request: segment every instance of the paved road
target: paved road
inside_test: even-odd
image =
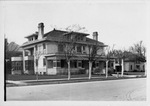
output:
[[[7,92],[7,100],[48,100],[52,101],[61,100],[59,101],[68,100],[66,101],[71,100],[81,101],[85,100],[96,101],[142,101],[146,100],[146,78],[140,78],[136,79],[129,79],[123,80],[103,81],[88,82],[78,83],[61,84],[49,85],[44,85],[30,86],[14,87],[10,87],[6,88]]]

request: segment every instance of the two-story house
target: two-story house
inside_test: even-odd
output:
[[[67,74],[67,68],[66,55],[68,55],[65,51],[67,47],[63,45],[67,44],[73,45],[73,54],[71,57],[71,73],[77,74],[81,72],[84,73],[88,73],[89,64],[88,56],[89,58],[89,47],[96,44],[101,48],[97,51],[97,58],[95,62],[94,63],[94,68],[98,67],[101,69],[103,69],[105,65],[105,61],[99,56],[105,51],[103,51],[106,46],[104,43],[98,41],[98,33],[96,32],[93,33],[93,39],[86,37],[90,34],[78,32],[70,32],[66,31],[58,30],[55,29],[49,32],[44,34],[44,24],[39,22],[38,27],[38,32],[35,33],[31,35],[24,37],[28,39],[29,40],[22,45],[23,51],[23,73],[33,74],[37,73],[42,75],[45,74],[50,75],[63,74]],[[27,56],[26,52],[28,52]]]

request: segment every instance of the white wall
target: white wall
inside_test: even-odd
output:
[[[58,52],[58,47],[56,43],[50,42],[52,43],[47,43],[46,45],[47,53],[54,53]]]

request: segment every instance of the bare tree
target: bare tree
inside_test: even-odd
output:
[[[44,51],[36,51],[34,54],[34,59],[35,57],[34,62],[35,66],[36,64],[36,79],[38,82],[38,67],[39,63],[38,65],[40,57],[43,55],[44,55]]]
[[[86,28],[81,26],[78,24],[74,24],[70,25],[64,28],[58,27],[55,25],[51,25],[50,27],[54,29],[55,27],[55,29],[64,30],[70,32],[74,31],[75,32],[87,32]]]
[[[71,75],[70,68],[70,63],[71,59],[75,54],[74,53],[75,43],[73,42],[68,42],[67,44],[66,42],[64,49],[65,47],[64,54],[65,52],[65,56],[68,66],[68,80],[69,80]]]
[[[121,67],[121,75],[123,78],[124,72],[124,59],[130,57],[131,53],[128,51],[124,49],[122,50],[113,50],[112,52],[115,57],[119,59],[119,63]]]
[[[63,41],[60,41],[59,44],[63,46],[63,51],[65,58],[65,59],[67,63],[68,67],[67,71],[68,69],[68,80],[70,80],[71,76],[71,70],[70,72],[71,68],[70,70],[70,64],[71,60],[75,55],[75,47],[76,43],[75,36],[72,36],[72,32],[71,32],[64,34]]]
[[[85,27],[83,27],[78,24],[74,24],[72,25],[71,25],[65,28],[65,30],[69,31],[70,33],[70,31],[81,32],[86,32],[87,31]]]
[[[109,45],[105,50],[106,62],[106,70],[105,71],[106,75],[106,79],[108,76],[108,64],[111,58],[114,57],[114,53],[113,50],[114,52],[114,47],[115,45],[113,43],[112,49]]]
[[[129,50],[131,52],[134,54],[137,54],[138,56],[145,57],[146,52],[146,48],[143,44],[143,41],[139,41],[139,42],[130,47]]]
[[[73,56],[74,57],[75,57],[75,53],[76,39],[75,40],[76,35],[72,35],[73,31],[76,31],[74,32],[79,31],[83,31],[84,30],[85,32],[86,28],[84,27],[82,27],[79,25],[74,24],[74,25],[66,27],[65,30],[69,32],[65,34],[64,35],[64,39],[63,37],[64,41],[68,40],[66,41],[68,42],[59,42],[63,45],[64,49],[64,52],[65,58],[67,62],[68,66],[68,79],[69,81],[71,76],[70,67],[70,62]]]
[[[103,57],[103,53],[99,54],[98,53],[98,52],[101,48],[102,47],[104,46],[99,45],[98,41],[95,41],[95,44],[91,45],[92,44],[87,45],[88,49],[88,53],[87,56],[88,54],[89,66],[89,79],[91,79],[91,75],[93,63],[94,62],[99,58],[101,58],[102,55]]]
[[[139,42],[130,47],[129,50],[131,52],[135,55],[136,55],[136,57],[141,59],[145,61],[146,61],[146,48],[143,43],[143,41],[139,41]],[[147,74],[147,70],[145,70],[145,77]],[[145,64],[146,64],[146,63],[145,62]]]

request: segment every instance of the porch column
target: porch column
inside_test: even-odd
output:
[[[144,68],[145,72],[145,76],[147,76],[147,67],[146,69],[147,65],[145,61],[144,66],[145,70]]]
[[[25,50],[23,50],[23,74],[25,71]]]
[[[34,54],[33,52],[34,56],[34,72],[36,75],[36,69],[37,71],[36,67],[37,69],[36,64],[36,47],[34,47]]]
[[[115,64],[115,60],[114,58],[113,64],[113,68],[115,71],[116,67]]]
[[[122,71],[121,75],[123,78],[124,72],[124,61],[123,58],[121,64],[122,62]]]
[[[48,74],[47,69],[48,71],[47,66],[48,68],[48,62],[47,58],[45,58],[46,64],[46,74]]]

